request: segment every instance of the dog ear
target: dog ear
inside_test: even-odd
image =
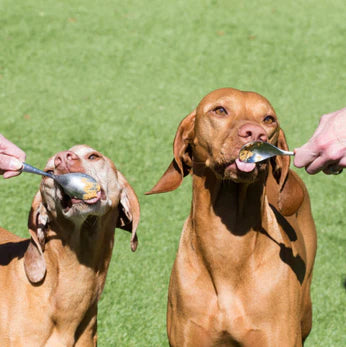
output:
[[[45,230],[49,220],[48,217],[47,211],[42,202],[42,197],[40,191],[35,195],[33,200],[29,216],[28,225],[29,230],[31,237],[29,244],[24,256],[24,264],[25,272],[27,277],[31,283],[37,283],[41,282],[44,278],[46,273],[46,265],[43,253],[45,245]]]
[[[290,161],[290,157],[288,156],[276,156],[271,159],[271,160],[273,176],[279,185],[281,190],[287,177],[288,171],[289,173]],[[286,151],[288,150],[288,147],[286,139],[284,133],[282,129],[280,129],[278,135],[277,140],[275,144],[277,147]]]
[[[290,164],[290,156],[277,156],[271,159],[272,169],[272,173],[275,180],[278,185],[278,200],[277,204],[279,210],[283,215],[287,216],[291,215],[296,212],[302,203],[304,198],[304,191],[301,185],[293,173],[289,170]],[[280,129],[276,145],[280,148],[287,151],[288,147],[284,133],[282,129]]]
[[[120,212],[117,224],[117,227],[128,231],[132,233],[131,240],[131,250],[133,251],[137,250],[138,240],[136,232],[139,222],[140,216],[140,207],[138,199],[133,189],[127,181],[120,171],[117,171],[118,176],[118,180],[121,186],[121,193],[119,205],[119,210]]]
[[[173,145],[174,158],[168,168],[153,188],[148,192],[144,194],[148,195],[172,191],[178,188],[182,182],[183,178],[190,173],[192,166],[191,150],[190,146],[193,136],[195,118],[196,114],[196,110],[195,110],[184,118],[179,125],[176,134]]]

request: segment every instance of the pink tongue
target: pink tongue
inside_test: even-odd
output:
[[[254,163],[249,163],[243,162],[238,159],[237,158],[235,162],[237,167],[240,171],[246,172],[250,172],[254,170],[256,166],[256,164]]]
[[[88,200],[84,200],[85,203],[90,204],[95,204],[97,201],[98,203],[99,197],[95,197],[97,198],[93,198]]]
[[[97,197],[87,200],[84,200],[85,203],[90,204],[94,204],[100,200],[101,196],[101,191],[98,191],[97,193]]]
[[[99,192],[101,191],[97,192],[97,197],[86,200],[83,200],[75,198],[71,198],[73,204],[76,203],[80,203],[82,201],[87,204],[94,204],[98,202],[101,198],[101,192]]]

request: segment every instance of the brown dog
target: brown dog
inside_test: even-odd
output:
[[[132,231],[131,247],[134,252],[137,245],[136,230],[139,219],[139,205],[136,195],[124,177],[115,167],[112,161],[88,146],[78,145],[67,151],[59,153],[49,160],[45,170],[58,174],[73,172],[83,172],[95,178],[101,186],[101,191],[96,198],[86,201],[70,198],[49,178],[43,178],[40,189],[34,198],[29,218],[30,241],[22,239],[0,228],[0,346],[96,346],[97,304],[104,286],[108,268],[111,258],[114,239],[114,228],[119,227]]]
[[[289,157],[282,157],[256,164],[241,163],[237,158],[241,147],[246,143],[256,140],[267,141],[287,150],[284,134],[279,126],[274,109],[266,99],[258,94],[229,88],[216,90],[203,98],[197,108],[180,123],[174,142],[174,160],[157,184],[148,194],[167,192],[176,189],[188,173],[193,174],[193,191],[191,213],[184,226],[170,281],[168,299],[167,326],[169,341],[172,346],[301,346],[311,328],[311,313],[310,286],[316,247],[316,234],[307,191],[303,183],[295,173],[289,170]]]

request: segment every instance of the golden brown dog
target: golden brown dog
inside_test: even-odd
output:
[[[49,160],[45,170],[58,174],[73,172],[82,172],[96,178],[102,189],[96,198],[86,201],[70,198],[49,178],[43,178],[39,191],[34,198],[29,218],[30,240],[24,240],[0,228],[0,346],[55,346],[96,346],[97,304],[104,286],[107,272],[112,253],[114,238],[114,228],[120,227],[132,232],[131,247],[135,251],[137,244],[136,230],[139,219],[139,205],[136,195],[124,177],[115,167],[111,160],[88,146],[78,145],[67,151],[59,153]]]
[[[287,150],[287,145],[273,108],[265,98],[256,93],[227,88],[217,90],[204,97],[196,109],[180,123],[174,142],[174,160],[156,185],[148,194],[167,192],[176,189],[189,172],[193,175],[193,187],[191,212],[184,226],[170,281],[168,298],[167,331],[171,346],[300,346],[311,330],[311,313],[310,286],[316,247],[316,235],[307,191],[303,183],[295,173],[289,170],[289,157],[281,157],[257,164],[248,164],[238,161],[239,149],[246,143],[257,140],[266,141]]]

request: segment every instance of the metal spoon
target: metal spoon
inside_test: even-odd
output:
[[[83,173],[71,173],[59,175],[55,175],[48,172],[43,171],[32,166],[26,163],[23,163],[23,167],[21,171],[40,175],[49,177],[55,180],[63,189],[65,193],[71,197],[74,197],[78,199],[87,200],[97,197],[97,194],[100,190],[100,186],[95,179],[90,176]]]
[[[239,160],[245,162],[250,163],[254,163],[258,162],[263,161],[274,156],[281,155],[286,155],[293,156],[294,152],[289,151],[285,151],[276,147],[276,146],[270,144],[266,142],[257,141],[251,142],[244,145],[241,149],[239,153]]]

